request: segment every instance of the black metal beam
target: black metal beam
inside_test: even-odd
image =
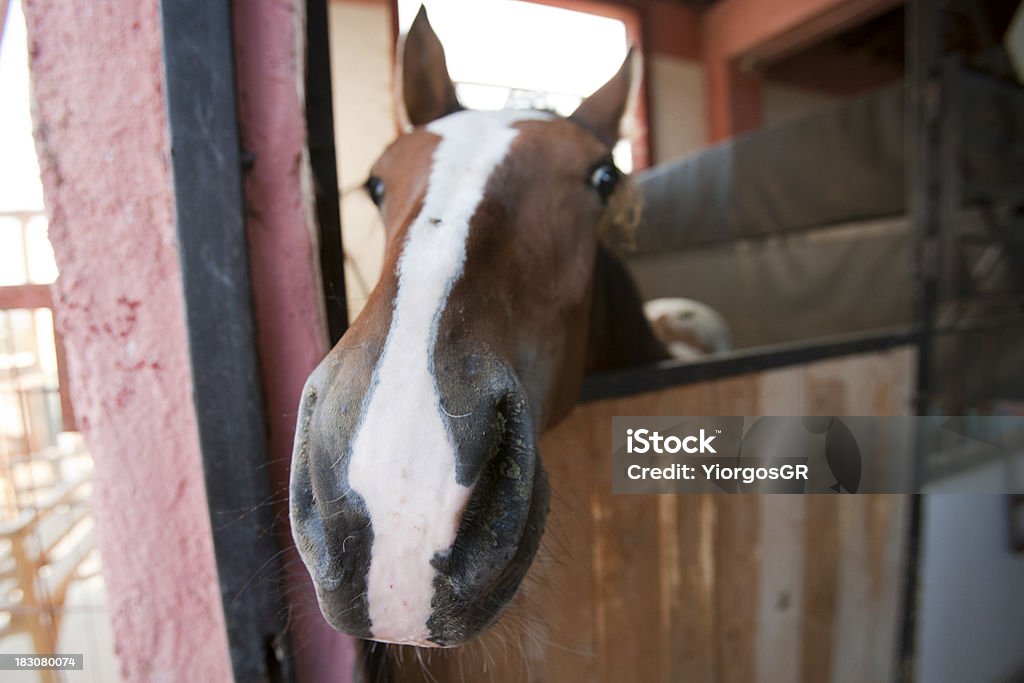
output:
[[[666,361],[650,365],[592,375],[585,378],[581,394],[580,403],[647,392],[695,382],[706,381],[848,355],[881,351],[912,343],[916,339],[912,331],[902,328],[883,332],[837,336],[814,340],[761,347],[712,356],[695,362]]]
[[[335,142],[328,26],[328,6],[326,0],[307,0],[307,64],[305,90],[308,145],[313,176],[317,216],[319,229],[320,265],[330,344],[335,345],[347,328],[348,320],[344,274],[344,259],[340,215],[340,201]]]
[[[948,161],[944,152],[942,55],[944,50],[944,14],[946,10],[946,0],[908,0],[906,13],[905,36],[907,96],[905,120],[906,137],[907,205],[915,247],[912,268],[915,284],[914,317],[917,357],[914,411],[917,415],[928,415],[932,404],[934,378],[932,371],[940,270],[943,263],[942,208],[943,163]],[[896,680],[907,683],[916,680],[917,616],[922,531],[924,522],[922,496],[914,494],[910,501],[909,519]],[[931,436],[920,428],[915,438],[914,477],[916,484],[923,480],[924,453],[929,452]]]
[[[283,583],[277,545],[272,534],[271,484],[267,467],[267,434],[255,336],[240,157],[230,1],[226,0],[161,0],[167,106],[177,226],[191,360],[194,399],[223,608],[235,682],[291,681],[290,653],[284,620],[288,610],[281,591]]]
[[[942,98],[941,57],[942,52],[940,22],[945,9],[944,0],[911,0],[907,7],[906,40],[907,88],[906,124],[908,209],[915,241],[913,272],[915,280],[915,320],[918,336],[918,352],[915,405],[917,415],[928,414],[932,391],[932,349],[931,338],[935,321],[939,270],[942,262],[941,217]]]

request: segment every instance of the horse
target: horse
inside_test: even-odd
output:
[[[684,361],[694,360],[710,354],[724,353],[732,349],[730,328],[724,317],[716,310],[702,302],[680,297],[664,297],[646,301],[643,305],[644,312],[656,337],[666,348],[673,359]]]
[[[386,265],[361,314],[307,379],[299,407],[290,486],[290,522],[297,549],[312,578],[323,616],[333,628],[365,640],[427,648],[450,648],[472,641],[497,621],[518,590],[537,552],[549,507],[550,488],[537,449],[537,435],[562,419],[575,404],[585,373],[666,359],[668,354],[647,323],[635,284],[605,241],[618,230],[628,229],[637,205],[628,180],[614,165],[611,154],[630,95],[637,59],[631,49],[618,71],[566,119],[541,110],[469,111],[459,103],[440,42],[421,8],[400,48],[396,78],[408,126],[375,163],[364,188],[381,213],[386,233]]]

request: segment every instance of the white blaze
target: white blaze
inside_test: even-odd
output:
[[[430,562],[434,555],[451,547],[472,488],[457,484],[454,446],[443,419],[436,381],[430,370],[439,319],[452,287],[463,272],[470,221],[481,201],[490,175],[505,157],[518,131],[510,125],[521,120],[549,117],[535,112],[465,112],[453,114],[429,124],[427,130],[442,137],[433,156],[424,207],[410,227],[398,266],[398,286],[389,333],[364,407],[362,420],[352,444],[348,475],[350,487],[365,500],[374,535],[367,585],[367,601],[374,639],[427,645],[435,571]]]

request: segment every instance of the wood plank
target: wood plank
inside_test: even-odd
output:
[[[717,680],[717,660],[714,647],[715,621],[714,596],[716,572],[714,547],[716,508],[714,495],[659,495],[659,523],[661,527],[661,607],[660,618],[663,655],[661,681],[687,681],[691,683],[710,683]],[[666,390],[664,397],[665,414],[702,415],[715,409],[713,385],[709,382]]]
[[[758,398],[761,415],[774,416],[801,415],[806,414],[807,394],[807,388],[804,379],[804,366],[793,367],[767,371],[759,374],[759,385]]]
[[[836,645],[832,659],[832,680],[838,683],[866,680],[892,680],[903,585],[908,496],[876,495],[842,496],[839,500],[839,526],[837,538],[841,554],[838,585],[838,603],[836,608],[834,641]]]
[[[753,375],[724,378],[714,383],[715,393],[715,399],[714,403],[715,411],[714,415],[733,416],[757,416],[762,409],[761,402],[761,377],[758,373]]]
[[[716,495],[716,534],[714,542],[716,557],[716,583],[715,588],[717,669],[722,683],[756,681],[756,644],[760,562],[760,531],[761,495]],[[715,383],[714,415],[755,415],[759,414],[760,376],[752,375],[723,379]]]
[[[525,647],[509,634],[515,625],[499,626],[506,644],[495,634],[457,653],[430,654],[429,672],[436,680],[555,681],[747,681],[890,680],[895,652],[905,548],[907,498],[896,496],[736,496],[716,495],[612,496],[610,482],[610,422],[613,415],[877,414],[902,407],[913,356],[903,350],[826,361],[586,404],[540,441],[553,491],[552,509],[542,550],[523,592],[529,599],[513,607],[507,620],[544,625],[543,635]],[[427,680],[414,656],[408,680]]]
[[[858,683],[864,680],[870,657],[871,630],[879,607],[876,601],[870,599],[868,588],[869,573],[865,534],[865,517],[872,495],[855,496],[842,495],[837,497],[839,520],[837,537],[834,542],[839,548],[840,560],[838,569],[836,607],[833,619],[833,644],[830,679],[836,683]]]
[[[11,286],[0,286],[0,310],[21,309],[54,308],[49,284],[25,284]]]
[[[802,655],[800,664],[801,680],[810,683],[829,680],[833,650],[833,624],[837,603],[838,577],[840,555],[835,536],[838,528],[838,506],[834,495],[806,495],[805,553],[803,566],[804,584],[804,599],[802,621]]]
[[[660,598],[658,543],[659,538],[657,497],[645,495],[612,495],[611,490],[611,418],[615,415],[656,415],[662,412],[661,394],[654,392],[625,400],[602,401],[592,405],[594,449],[598,456],[594,463],[591,491],[591,506],[594,528],[593,563],[596,605],[597,680],[612,683],[628,680],[656,681],[659,672],[660,643],[656,632]]]
[[[915,386],[915,374],[917,362],[917,353],[914,348],[909,346],[890,351],[887,355],[887,374],[889,378],[890,396],[887,410],[876,410],[875,414],[912,415],[914,410]]]
[[[758,582],[760,541],[759,519],[761,496],[748,494],[726,495],[715,495],[716,509],[715,565],[716,569],[715,600],[716,618],[716,648],[718,679],[724,683],[748,683],[757,679],[755,646],[757,629]]]
[[[908,495],[878,495],[871,497],[868,509],[866,526],[869,575],[869,595],[878,606],[871,631],[866,637],[869,641],[868,674],[872,680],[896,680],[896,653],[901,623],[908,547],[907,542],[912,497]]]
[[[807,518],[805,501],[801,495],[764,495],[760,512],[761,560],[759,576],[758,627],[756,647],[758,681],[800,681],[800,664],[802,653],[802,623],[804,603],[804,575],[806,548],[805,543]]]
[[[814,364],[806,368],[805,375],[807,402],[806,415],[842,415],[849,414],[847,410],[847,391],[848,387],[846,373],[854,373],[859,369],[860,359],[842,363],[831,360]]]
[[[595,446],[591,429],[591,415],[587,406],[578,406],[566,421],[541,438],[541,448],[552,491],[552,506],[541,550],[544,563],[539,589],[539,617],[548,628],[542,666],[545,680],[583,683],[594,680],[596,673],[593,570],[592,563],[593,524],[590,506],[590,483],[593,476]]]

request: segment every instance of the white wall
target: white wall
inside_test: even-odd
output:
[[[1008,544],[1007,502],[1004,496],[939,494],[925,496],[918,634],[918,680],[929,683],[1001,683],[1013,674],[1024,671],[1024,555],[1011,553]]]
[[[656,54],[649,57],[648,72],[650,97],[649,121],[652,137],[652,163],[660,163],[695,152],[708,145],[707,103],[706,86],[701,62]],[[762,85],[763,108],[763,125],[770,125],[808,114],[835,99],[819,93],[766,80]]]
[[[653,145],[651,151],[653,164],[659,163],[694,152],[707,144],[707,109],[703,71],[700,62],[656,54],[649,57],[648,74],[649,104],[649,123]]]
[[[396,137],[392,87],[393,49],[390,3],[332,0],[329,9],[333,107],[341,200],[341,216],[343,240],[346,257],[345,269],[346,289],[350,320],[362,309],[367,295],[378,279],[383,260],[384,230],[376,208],[359,187],[367,177],[371,166],[389,142]]]

